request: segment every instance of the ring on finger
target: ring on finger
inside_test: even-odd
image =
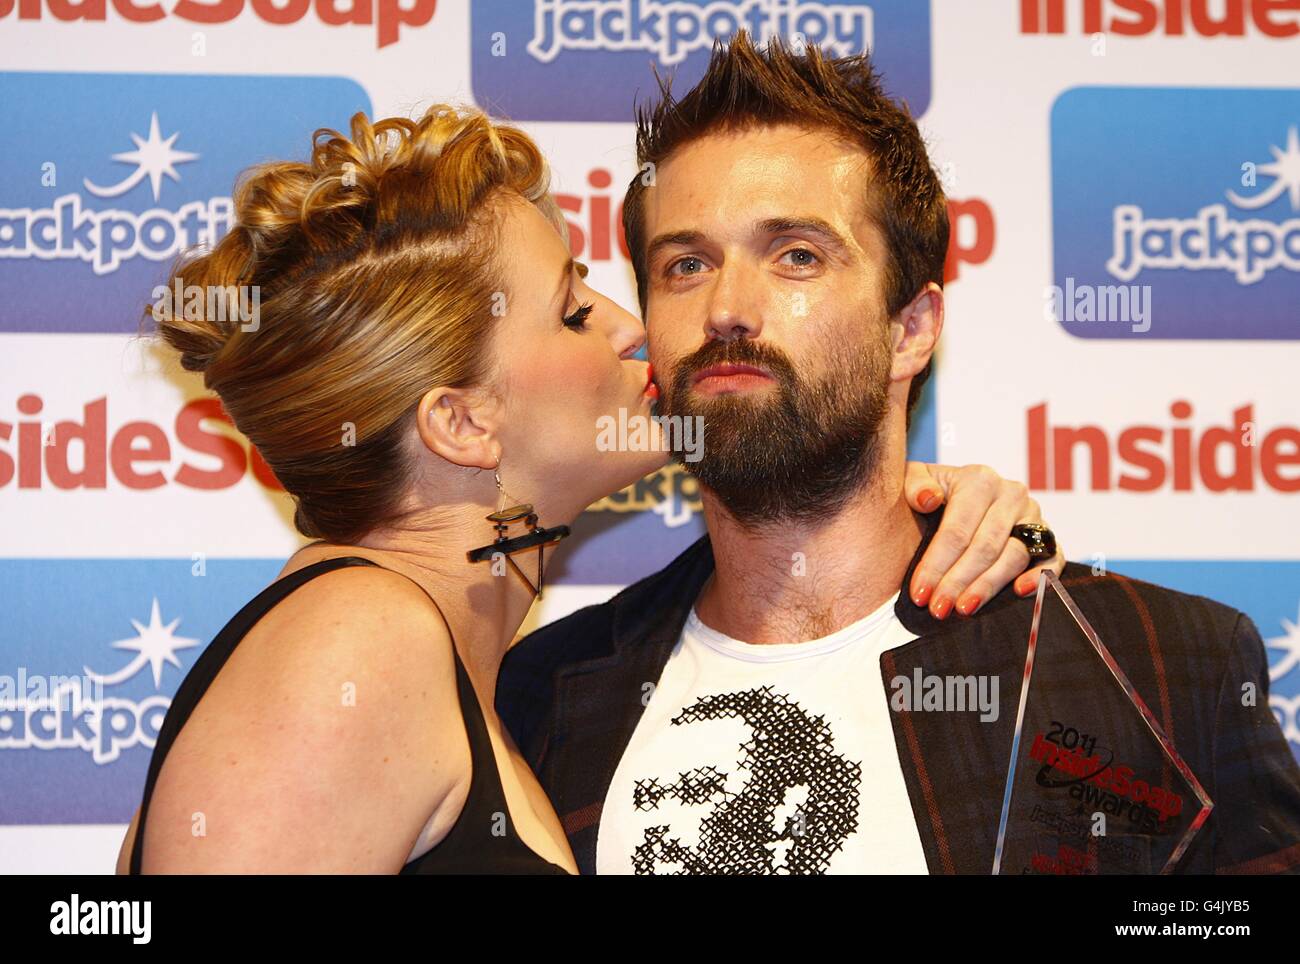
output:
[[[1057,554],[1057,545],[1055,536],[1051,529],[1044,525],[1033,523],[1023,522],[1015,524],[1012,528],[1010,537],[1019,541],[1025,546],[1031,560],[1038,560],[1050,558]]]

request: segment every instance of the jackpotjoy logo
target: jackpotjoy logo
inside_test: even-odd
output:
[[[1300,90],[1075,88],[1060,95],[1052,110],[1053,249],[1054,291],[1072,294],[1058,301],[1053,316],[1069,333],[1086,338],[1300,339],[1300,183]],[[1104,296],[1141,292],[1146,313],[1094,311]]]
[[[89,753],[97,765],[117,761],[123,751],[139,744],[152,749],[171,698],[155,694],[140,700],[106,695],[106,691],[129,680],[147,668],[151,669],[155,688],[161,687],[163,662],[181,667],[176,651],[201,645],[199,640],[175,635],[180,618],[163,623],[158,599],[154,597],[148,624],[132,619],[135,636],[110,643],[116,649],[134,651],[135,656],[112,672],[99,673],[86,666],[82,677],[29,675],[23,666],[14,676],[0,675],[0,750],[33,749],[44,750],[77,749]]]
[[[306,159],[313,130],[323,126],[346,130],[348,118],[357,110],[370,111],[369,99],[355,82],[338,78],[288,78],[14,73],[0,75],[0,122],[11,135],[0,169],[0,297],[7,307],[0,319],[0,331],[55,332],[137,332],[154,290],[178,255],[214,246],[236,224],[231,194],[240,171],[268,158]]]
[[[163,177],[180,183],[176,165],[196,161],[200,155],[172,148],[180,132],[161,137],[158,113],[152,113],[147,139],[131,131],[137,149],[112,154],[113,162],[133,164],[133,170],[114,185],[102,187],[83,177],[82,186],[90,200],[119,198],[147,178],[155,206],[141,213],[113,206],[101,207],[83,206],[83,192],[62,193],[46,207],[17,207],[0,210],[0,256],[11,259],[74,260],[86,263],[97,276],[112,273],[125,261],[140,257],[155,261],[166,261],[191,246],[215,244],[232,224],[232,203],[230,197],[214,197],[186,203],[171,211],[158,205]],[[49,161],[49,187],[58,186],[57,162]]]
[[[1279,620],[1282,630],[1280,635],[1265,637],[1264,642],[1270,661],[1269,671],[1270,691],[1269,703],[1287,740],[1291,743],[1294,751],[1300,756],[1300,604],[1297,604],[1297,614],[1294,620],[1283,618]]]
[[[715,37],[728,37],[744,27],[761,43],[777,36],[802,38],[812,37],[837,56],[849,56],[870,48],[872,36],[872,11],[869,6],[840,3],[801,2],[788,0],[784,3],[759,0],[736,6],[714,3],[699,7],[683,2],[611,0],[539,0],[535,4],[535,30],[527,51],[540,61],[549,63],[564,49],[637,49],[649,52],[664,66],[678,65],[693,51],[711,48]]]
[[[744,28],[760,46],[779,36],[796,49],[816,45],[832,57],[871,53],[893,94],[906,98],[915,116],[924,113],[930,97],[930,4],[914,0],[841,0],[832,3],[809,0],[535,0],[516,4],[476,4],[471,7],[471,67],[475,99],[517,120],[571,120],[625,122],[632,119],[634,99],[656,89],[649,64],[676,71],[674,90],[686,90],[702,76],[715,40],[725,42]]]
[[[234,614],[277,576],[280,560],[210,559],[199,551],[188,557],[156,559],[0,559],[0,612],[5,613],[0,679],[0,824],[124,824],[138,805],[151,756],[178,688],[208,643]]]

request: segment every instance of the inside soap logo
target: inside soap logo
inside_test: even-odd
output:
[[[231,192],[240,171],[270,157],[306,158],[313,129],[327,125],[346,130],[348,117],[357,110],[370,110],[368,98],[354,82],[335,78],[173,77],[130,75],[0,74],[0,122],[10,134],[0,180],[0,296],[7,308],[0,320],[0,331],[85,332],[137,332],[152,292],[179,254],[215,245],[236,224]]]
[[[1288,90],[1147,89],[1079,88],[1061,94],[1052,109],[1053,255],[1052,317],[1073,335],[1090,338],[1293,339],[1300,337],[1300,318],[1294,310],[1300,290],[1300,92]],[[1141,311],[1109,311],[1125,300]]]
[[[471,63],[475,98],[517,120],[631,121],[635,98],[655,88],[649,62],[676,72],[675,89],[686,90],[702,76],[715,40],[727,41],[743,28],[760,45],[779,37],[796,49],[815,45],[831,56],[848,56],[871,51],[893,94],[906,97],[916,115],[923,113],[930,98],[930,4],[916,0],[838,0],[745,0],[741,3],[712,0],[535,0],[530,4],[478,4],[471,7]]]

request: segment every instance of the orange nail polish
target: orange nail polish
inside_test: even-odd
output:
[[[965,595],[958,600],[957,609],[961,614],[969,616],[979,607],[981,600],[979,596],[975,595]]]
[[[940,620],[944,619],[949,613],[952,607],[952,599],[945,597],[937,599],[931,608],[933,615]]]

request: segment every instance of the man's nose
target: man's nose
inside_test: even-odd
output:
[[[707,338],[726,341],[758,337],[762,330],[759,294],[761,283],[758,273],[734,262],[723,265],[717,272],[710,295],[704,329]]]

